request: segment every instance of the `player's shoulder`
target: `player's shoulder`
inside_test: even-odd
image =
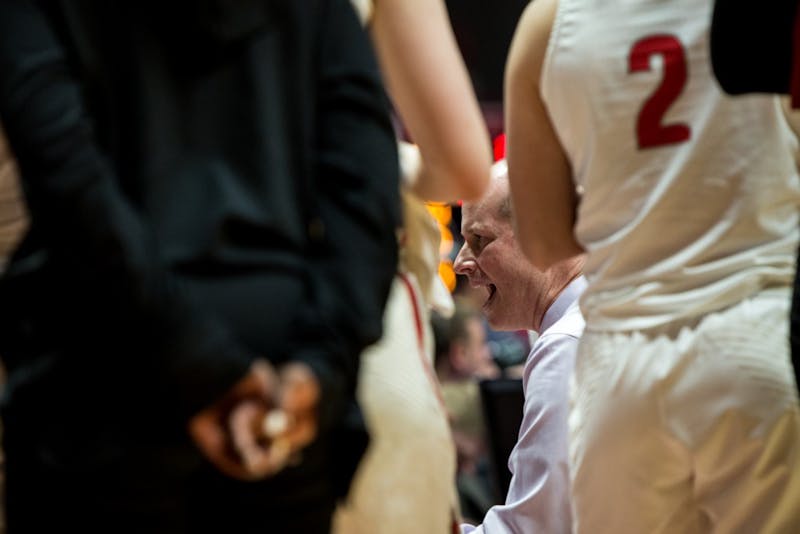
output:
[[[558,4],[558,0],[535,0],[528,4],[521,15],[515,31],[507,66],[507,74],[513,75],[517,73],[522,76],[528,76],[539,71],[546,51]],[[530,66],[539,67],[531,70]]]
[[[549,30],[553,22],[558,5],[558,0],[536,0],[528,3],[523,12],[520,18],[520,25],[525,28],[532,29],[536,28]]]
[[[558,5],[558,0],[536,0],[529,3],[524,10],[520,18],[517,31],[523,39],[527,39],[541,45],[546,45],[554,22]]]

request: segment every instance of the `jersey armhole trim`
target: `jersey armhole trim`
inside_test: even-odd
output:
[[[546,105],[550,86],[550,72],[560,35],[564,17],[563,12],[565,8],[562,7],[566,0],[554,0],[556,3],[556,10],[548,39],[547,47],[544,56],[539,77],[539,96]]]

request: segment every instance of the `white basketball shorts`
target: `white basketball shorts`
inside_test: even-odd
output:
[[[570,449],[574,526],[576,533],[651,534],[664,533],[767,534],[800,533],[800,416],[788,345],[789,288],[765,290],[732,307],[706,316],[694,325],[673,325],[673,332],[598,333],[587,330],[580,345],[571,400]]]

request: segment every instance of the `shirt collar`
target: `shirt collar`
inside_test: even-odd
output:
[[[571,305],[578,300],[587,285],[585,277],[581,275],[576,278],[566,286],[544,314],[541,324],[540,334],[543,333],[560,319]]]

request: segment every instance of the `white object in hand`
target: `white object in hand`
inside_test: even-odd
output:
[[[288,429],[289,423],[289,416],[284,410],[272,410],[265,415],[263,422],[263,430],[266,436],[270,438],[273,438],[283,433]]]
[[[404,141],[398,141],[398,152],[401,177],[403,184],[412,189],[420,177],[422,166],[422,158],[418,146]]]

